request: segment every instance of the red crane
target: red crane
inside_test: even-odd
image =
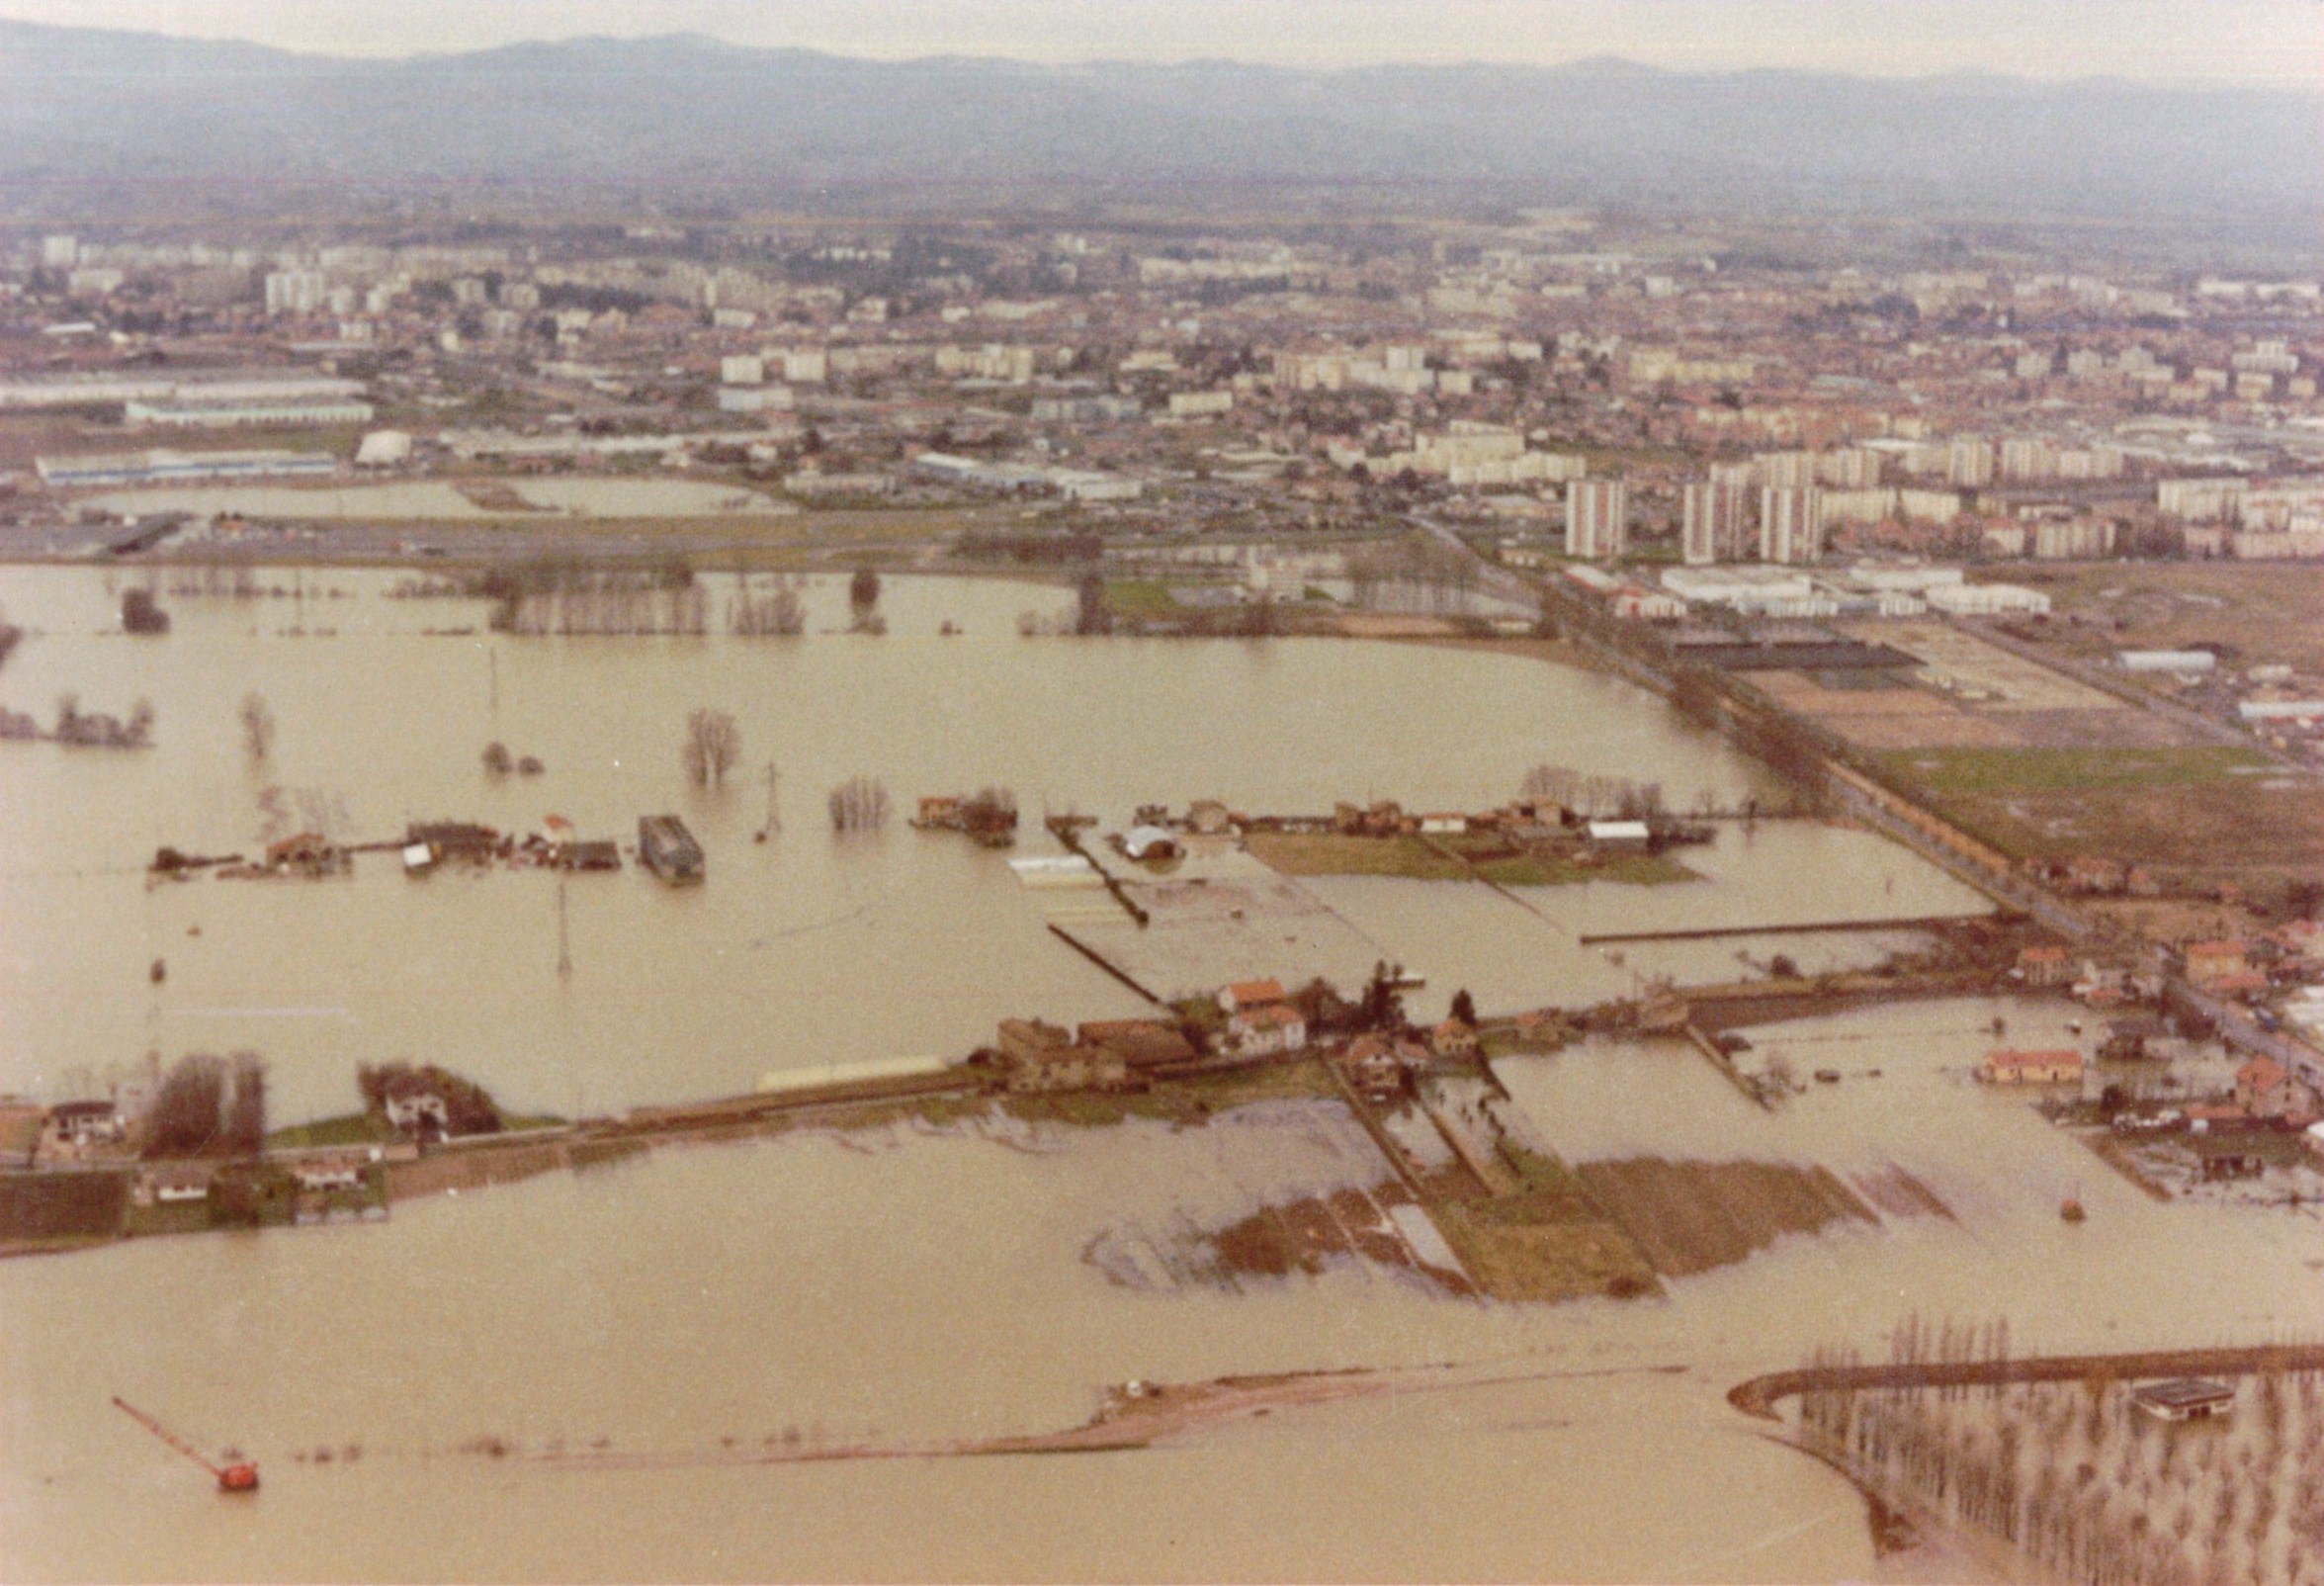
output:
[[[254,1461],[233,1459],[231,1453],[226,1456],[231,1462],[220,1464],[214,1462],[197,1449],[156,1420],[116,1395],[111,1402],[157,1437],[172,1449],[210,1471],[216,1480],[220,1491],[238,1493],[255,1491],[259,1485],[258,1467]]]

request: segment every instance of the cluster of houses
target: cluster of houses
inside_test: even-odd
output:
[[[2076,1000],[2094,1008],[2110,1008],[2159,1001],[2166,987],[2161,974],[2077,956],[2066,946],[2055,943],[2036,943],[2020,948],[2012,977],[2029,989],[2064,990]]]
[[[910,823],[916,830],[957,832],[967,835],[981,845],[995,848],[1012,846],[1020,818],[1013,794],[1003,789],[987,788],[974,795],[945,795],[923,796],[918,800],[918,813]]]
[[[1331,1045],[1333,1058],[1355,1089],[1378,1101],[1403,1093],[1413,1073],[1433,1061],[1475,1058],[1480,1046],[1475,1026],[1453,1018],[1422,1031],[1364,1029],[1338,1044],[1353,1012],[1333,996],[1330,1008],[1315,1006],[1328,992],[1290,993],[1275,979],[1231,983],[1193,1012],[1201,1016],[1171,1020],[1155,1017],[1086,1022],[1072,1030],[1036,1019],[1002,1019],[994,1048],[1010,1092],[1142,1089],[1158,1078],[1188,1072],[1203,1064],[1240,1065],[1305,1056]]]
[[[2280,988],[2324,980],[2324,926],[2301,919],[2252,939],[2232,938],[2190,940],[2178,948],[2179,968],[2190,986],[2213,996],[2254,1001]],[[2165,990],[2163,976],[2077,956],[2061,943],[2034,943],[2019,950],[2014,978],[2030,989],[2062,989],[2095,1008],[2160,1000]]]
[[[521,838],[478,824],[447,821],[409,824],[399,852],[407,875],[422,875],[447,862],[482,865],[497,861],[523,867],[596,871],[621,869],[622,860],[618,844],[613,839],[581,839],[569,819],[550,814],[538,831]]]
[[[1395,800],[1378,800],[1368,804],[1338,801],[1330,815],[1245,815],[1216,800],[1196,800],[1183,816],[1172,816],[1163,805],[1140,806],[1132,832],[1155,841],[1171,833],[1230,836],[1252,832],[1383,838],[1496,834],[1520,842],[1573,842],[1582,838],[1596,846],[1642,848],[1669,842],[1706,839],[1709,832],[1661,817],[1610,819],[1590,818],[1557,799],[1527,795],[1492,810],[1475,813],[1411,811]]]

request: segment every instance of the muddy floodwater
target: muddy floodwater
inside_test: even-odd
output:
[[[1532,1126],[1572,1163],[1776,1161],[1868,1180],[1908,1173],[1945,1213],[1887,1203],[1624,1301],[1492,1305],[1369,1258],[1224,1286],[1122,1280],[1128,1232],[1220,1227],[1274,1200],[1360,1181],[1360,1137],[1302,1112],[1203,1127],[1028,1125],[996,1115],[660,1150],[618,1165],[397,1205],[387,1223],[171,1239],[0,1265],[0,1577],[15,1579],[1197,1578],[1931,1579],[1978,1574],[1958,1556],[1874,1556],[1858,1495],[1729,1409],[1726,1388],[1823,1342],[1873,1344],[1902,1315],[2010,1316],[2021,1351],[2268,1338],[2324,1315],[2324,1226],[2312,1217],[2154,1202],[2012,1098],[1967,1081],[2001,1015],[2018,1045],[2050,1038],[2043,1009],[1967,1000],[1877,1010],[1752,1032],[1845,1078],[1763,1114],[1683,1047],[1592,1044],[1498,1065]],[[495,638],[478,603],[385,598],[397,574],[306,573],[306,599],[172,598],[166,639],[123,638],[99,573],[0,572],[0,605],[34,633],[0,672],[0,703],[46,718],[67,689],[97,711],[154,702],[156,748],[134,752],[0,743],[0,1088],[59,1101],[156,1052],[256,1048],[270,1059],[278,1123],[347,1109],[354,1063],[405,1056],[469,1073],[518,1110],[592,1111],[746,1089],[770,1069],[970,1049],[1006,1013],[1076,1020],[1138,1012],[1137,996],[1054,937],[1001,856],[903,828],[838,841],[821,806],[841,778],[879,775],[895,799],[1006,784],[1029,814],[1216,796],[1246,810],[1321,810],[1346,796],[1465,809],[1503,802],[1536,761],[1662,782],[1675,805],[1770,793],[1752,766],[1626,684],[1531,660],[1355,642],[1151,643],[1019,638],[1019,613],[1064,610],[1070,593],[1029,585],[890,579],[886,639],[846,636],[843,586],[810,588],[810,632],[797,640]],[[1739,975],[1736,953],[1857,962],[1879,945],[1842,934],[1600,951],[1581,933],[1963,913],[1978,900],[1894,846],[1803,823],[1725,832],[1687,884],[1531,890],[1341,877],[1304,883],[1383,953],[1427,970],[1423,1013],[1467,983],[1485,1011],[1624,995],[1643,974]],[[145,881],[152,849],[250,850],[267,786],[308,791],[358,840],[441,817],[527,831],[554,812],[590,837],[633,837],[640,814],[676,810],[704,839],[709,882],[673,892],[634,868],[566,883],[570,977],[559,977],[556,879],[533,871],[407,879],[387,853],[329,881]],[[750,1452],[1034,1432],[1076,1424],[1124,1379],[1452,1364],[1405,1392],[1255,1417],[1132,1454],[766,1464]],[[264,1492],[237,1503],[106,1406],[116,1393],[263,1462]],[[744,765],[722,795],[688,789],[677,756],[684,714],[704,704],[735,714]],[[263,765],[243,753],[235,705],[257,690],[279,725]],[[540,777],[487,778],[478,754],[493,740],[545,761]],[[760,845],[769,758],[778,764],[782,831]],[[651,1457],[576,1470],[560,1455],[593,1449]],[[2057,1197],[2078,1188],[2091,1219],[2062,1226]]]

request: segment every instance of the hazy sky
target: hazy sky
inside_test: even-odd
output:
[[[2324,84],[2324,0],[0,0],[0,18],[245,39],[304,50],[384,55],[470,48],[522,40],[691,32],[746,44],[791,45],[883,57],[965,52],[1051,61],[1218,57],[1324,66],[1393,61],[1482,60],[1548,63],[1607,52],[1682,70],[1780,65],[1901,75],[1974,68],[2045,77],[2109,74],[2144,79]]]

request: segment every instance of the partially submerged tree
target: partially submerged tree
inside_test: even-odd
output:
[[[481,760],[483,768],[487,775],[496,779],[510,774],[514,767],[515,761],[505,744],[495,740],[487,746],[482,752]]]
[[[846,833],[875,830],[885,825],[889,811],[889,797],[884,785],[875,779],[857,776],[832,789],[829,795],[829,808],[835,831]]]
[[[276,736],[276,721],[264,696],[254,691],[245,695],[238,710],[246,754],[253,762],[263,762],[269,757]]]
[[[226,1079],[224,1065],[217,1057],[205,1054],[190,1054],[181,1058],[161,1079],[148,1112],[143,1152],[149,1158],[188,1157],[212,1152],[218,1145]]]
[[[1526,772],[1521,785],[1521,796],[1528,800],[1547,800],[1570,810],[1576,805],[1582,781],[1580,773],[1566,767],[1541,762]]]
[[[741,741],[738,728],[730,714],[703,708],[690,713],[681,758],[689,780],[699,787],[722,787],[725,774],[739,760]]]
[[[170,616],[158,604],[151,589],[132,588],[123,593],[121,611],[124,632],[133,635],[165,635],[170,630]]]

